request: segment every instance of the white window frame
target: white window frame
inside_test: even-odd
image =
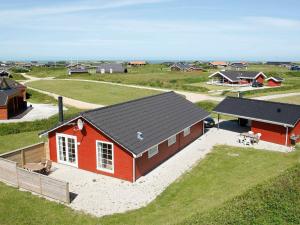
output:
[[[168,147],[169,147],[173,145],[177,142],[177,135],[175,135],[171,136],[168,140]]]
[[[185,128],[183,132],[185,133],[183,134],[185,138],[187,136],[191,133],[190,127],[186,128]]]
[[[158,145],[157,145],[153,147],[148,150],[148,158],[152,158],[154,156],[158,154],[159,150],[158,149]]]
[[[101,140],[96,140],[96,161],[97,165],[96,166],[97,170],[109,173],[114,173],[114,144],[110,142],[100,141]],[[98,158],[98,151],[101,149],[98,149],[98,143],[106,144],[110,144],[112,147],[112,170],[111,170],[104,168],[99,167],[99,163],[101,159]]]
[[[79,168],[78,167],[78,151],[77,136],[69,135],[61,133],[56,133],[56,142],[57,158],[57,162],[63,164],[75,167]],[[60,161],[59,152],[59,137],[63,137],[67,139],[67,138],[74,139],[75,141],[75,149],[76,163],[71,163],[61,160]],[[66,144],[66,152],[68,152],[68,144]],[[67,157],[68,159],[68,155],[67,153]]]

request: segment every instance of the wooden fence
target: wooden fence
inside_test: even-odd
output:
[[[0,156],[0,181],[14,186],[20,188],[33,192],[37,193],[44,196],[67,203],[70,203],[69,183],[52,178],[38,173],[30,172],[17,166],[19,165],[23,165],[27,158],[29,162],[33,162],[39,158],[42,154],[37,151],[38,148],[40,152],[45,151],[39,147],[43,145],[39,144],[35,146],[30,146],[26,148],[17,150]],[[10,161],[13,159],[14,161]]]
[[[4,158],[8,160],[16,162],[19,167],[23,167],[26,163],[38,163],[46,159],[47,159],[46,154],[46,148],[47,144],[45,143],[40,143],[19,149],[0,155],[1,158]]]

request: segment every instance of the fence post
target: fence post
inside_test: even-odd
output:
[[[25,157],[24,150],[21,150],[21,158],[22,168],[25,164]]]

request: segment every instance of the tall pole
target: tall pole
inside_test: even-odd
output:
[[[219,122],[220,120],[220,114],[218,114],[218,131],[220,127],[219,123],[221,122]]]

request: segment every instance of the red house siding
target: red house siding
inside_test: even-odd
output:
[[[286,128],[282,126],[278,125],[261,122],[256,121],[252,121],[252,131],[255,133],[261,133],[262,135],[260,139],[265,141],[283,145],[285,145],[286,141]],[[289,128],[288,137],[288,145],[290,145],[291,144],[290,137],[292,134],[300,135],[300,122],[298,122],[296,126],[293,128]]]
[[[281,82],[277,82],[273,80],[268,80],[268,86],[276,87],[277,86],[281,86]]]
[[[256,80],[258,82],[262,84],[264,83],[265,77],[262,75],[261,75],[257,77]]]
[[[5,106],[4,108],[0,108],[0,120],[7,120],[8,118],[8,114],[7,109]]]
[[[50,160],[57,162],[56,134],[59,133],[76,136],[79,143],[78,148],[78,168],[89,171],[105,175],[110,176],[129,181],[133,182],[133,158],[131,154],[105,135],[86,122],[83,131],[76,131],[74,126],[64,126],[50,133],[49,134]],[[109,173],[97,170],[96,147],[96,140],[101,141],[109,142],[113,143],[114,147],[114,173]]]
[[[184,138],[183,132],[180,133],[176,135],[176,143],[168,147],[168,142],[167,140],[160,144],[159,143],[158,150],[159,150],[158,154],[157,154],[150,158],[148,158],[148,152],[146,152],[140,157],[136,159],[135,158],[136,172],[135,170],[136,179],[146,174],[152,170],[160,164],[178,152],[193,141],[203,134],[203,121],[200,122],[192,126],[190,130],[191,131],[189,135],[185,137]]]

